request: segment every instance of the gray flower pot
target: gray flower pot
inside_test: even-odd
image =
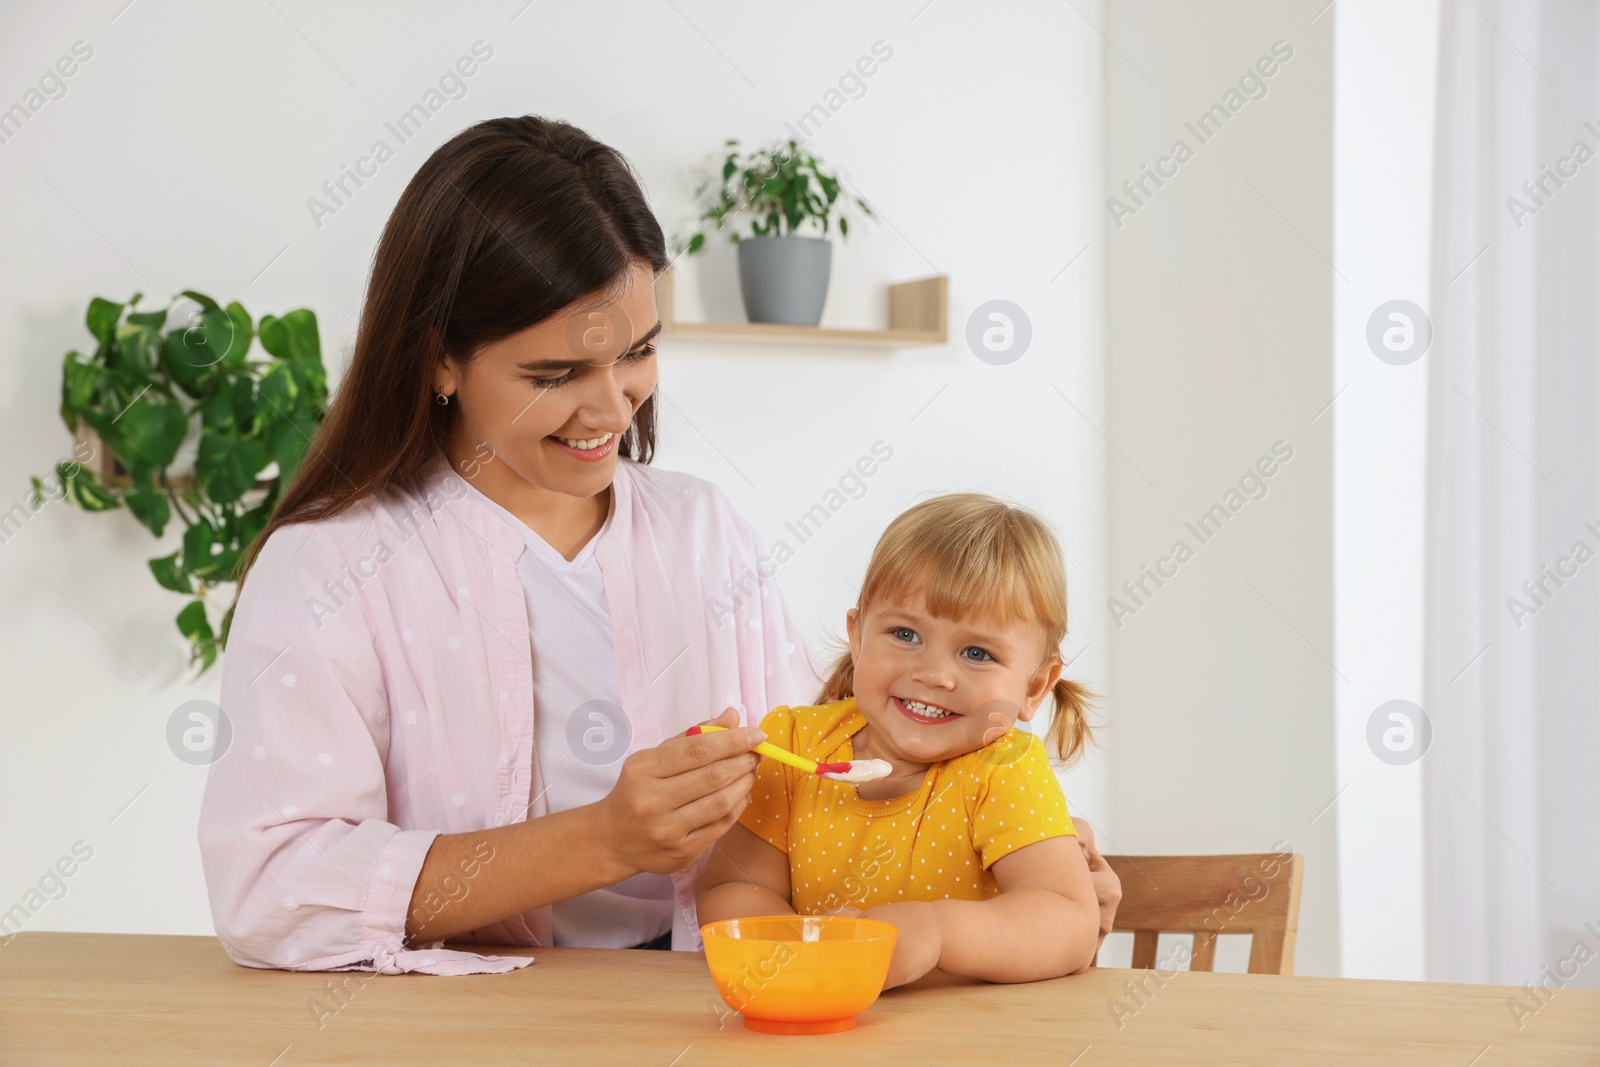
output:
[[[805,236],[747,237],[738,242],[737,253],[743,302],[749,322],[815,326],[820,323],[831,271],[831,243],[825,239]]]

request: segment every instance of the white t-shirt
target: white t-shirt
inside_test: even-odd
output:
[[[485,496],[489,503],[524,535],[525,548],[516,562],[527,600],[534,664],[534,745],[550,814],[596,802],[614,788],[622,759],[628,754],[626,729],[622,728],[614,633],[595,548],[611,529],[613,515],[570,562],[514,515]],[[627,949],[670,931],[673,890],[670,875],[644,873],[551,906],[555,945]],[[611,496],[613,513],[617,494]]]

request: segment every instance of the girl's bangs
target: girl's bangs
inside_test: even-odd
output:
[[[921,599],[928,613],[944,619],[974,617],[1005,627],[1018,622],[1043,621],[1048,628],[1050,613],[1042,597],[1034,593],[1018,565],[1008,566],[992,557],[984,561],[972,558],[888,559],[862,593],[863,605],[881,604],[886,600],[909,602]]]

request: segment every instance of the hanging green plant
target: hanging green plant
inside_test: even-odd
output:
[[[266,524],[327,411],[327,387],[315,314],[304,308],[261,319],[258,328],[238,301],[223,307],[201,292],[185,291],[180,295],[199,306],[178,326],[166,328],[180,297],[160,310],[138,311],[139,292],[124,305],[97,297],[89,303],[85,322],[97,345],[92,356],[69,350],[63,360],[61,418],[77,436],[97,435],[109,459],[97,472],[70,460],[57,465],[54,473],[63,497],[87,512],[125,507],[158,538],[175,515],[185,526],[180,550],[148,561],[151,573],[161,586],[192,599],[177,613],[176,626],[191,645],[190,663],[205,673],[225,647],[233,613],[232,596],[222,608],[214,589],[233,584],[240,556]],[[192,476],[177,477],[168,473],[185,442],[196,442]],[[33,477],[34,508],[41,507],[46,487]],[[266,356],[250,351],[257,335]]]

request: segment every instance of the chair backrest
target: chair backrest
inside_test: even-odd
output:
[[[1303,855],[1288,853],[1198,856],[1109,856],[1105,857],[1122,882],[1123,897],[1115,916],[1114,930],[1134,932],[1133,968],[1155,968],[1159,933],[1194,933],[1189,970],[1212,971],[1217,934],[1250,933],[1252,940],[1247,972],[1259,974],[1292,974],[1303,870]]]

